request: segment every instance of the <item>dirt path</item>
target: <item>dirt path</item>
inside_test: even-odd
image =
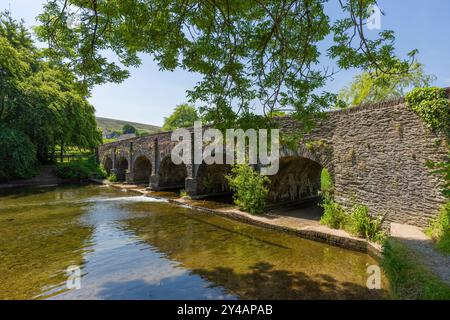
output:
[[[418,256],[422,261],[425,266],[444,282],[450,286],[450,255],[446,255],[436,250],[431,239],[424,234],[420,228],[412,226],[392,223],[391,226],[391,235],[406,245],[411,250],[418,254]]]

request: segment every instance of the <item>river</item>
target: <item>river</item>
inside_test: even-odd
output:
[[[387,284],[383,277],[381,290],[369,290],[366,286],[368,266],[378,265],[376,261],[367,255],[234,221],[171,204],[165,201],[103,186],[90,185],[47,188],[13,189],[0,192],[0,299],[378,299],[388,297]]]

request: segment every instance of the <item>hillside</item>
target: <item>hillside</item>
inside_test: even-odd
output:
[[[138,123],[127,121],[112,119],[100,117],[96,117],[96,119],[98,127],[102,129],[102,130],[106,128],[110,131],[121,131],[123,126],[126,124],[129,124],[135,127],[140,133],[145,132],[151,133],[155,133],[161,130],[161,127],[146,124]]]

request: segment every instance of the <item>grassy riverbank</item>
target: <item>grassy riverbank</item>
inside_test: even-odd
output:
[[[58,163],[56,166],[55,171],[57,176],[64,179],[68,179],[76,181],[84,181],[90,178],[95,178],[102,179],[107,177],[107,173],[103,170],[101,166],[96,163],[94,156],[90,156],[85,159],[81,159],[68,162]]]
[[[402,243],[396,240],[390,239],[386,241],[384,248],[384,258],[382,262],[382,266],[390,283],[392,296],[396,299],[415,300],[446,300],[450,299],[450,287],[439,279],[426,268],[418,254],[405,247]]]

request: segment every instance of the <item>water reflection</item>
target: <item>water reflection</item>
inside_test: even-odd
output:
[[[385,292],[369,290],[365,287],[367,266],[376,262],[368,256],[237,222],[175,206],[159,200],[128,194],[105,187],[89,186],[23,191],[0,195],[0,246],[2,261],[0,268],[0,298],[101,299],[248,299],[357,298],[379,298],[387,296]],[[67,290],[65,269],[71,265],[81,265],[82,274],[80,290]]]

